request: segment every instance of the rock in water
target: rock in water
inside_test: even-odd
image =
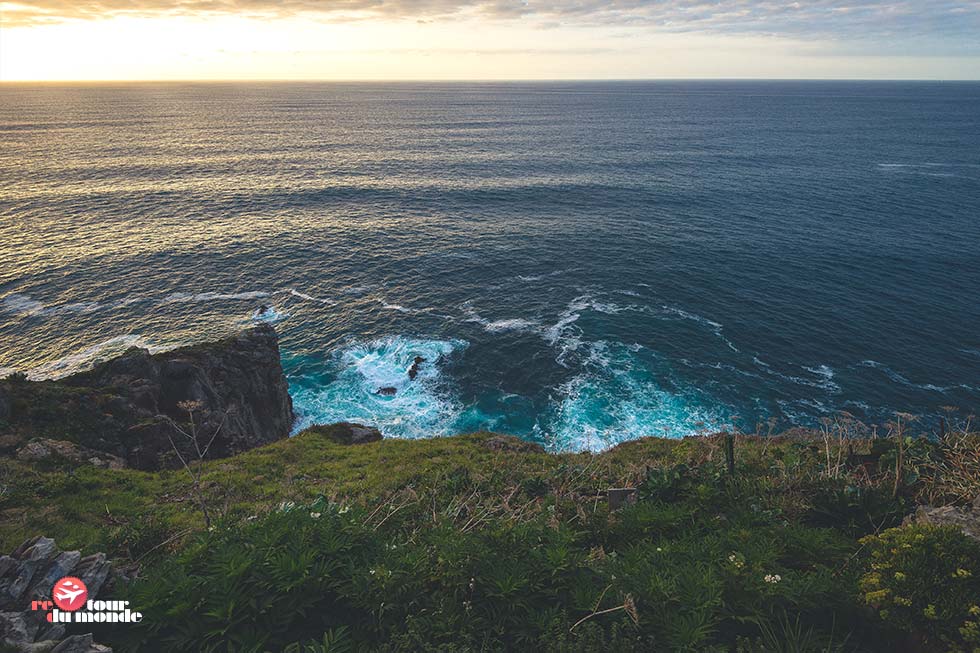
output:
[[[97,450],[125,460],[129,466],[149,470],[178,465],[169,437],[191,454],[190,442],[177,434],[168,420],[173,420],[189,431],[188,407],[193,407],[196,428],[205,443],[217,432],[207,458],[224,457],[287,437],[293,422],[292,404],[281,365],[277,336],[272,326],[261,324],[220,342],[200,344],[154,355],[137,347],[91,370],[55,381],[27,382],[0,381],[0,395],[8,398],[10,415],[2,435],[21,436],[24,444],[29,435],[76,442],[84,454]]]
[[[409,379],[414,381],[418,374],[420,366],[426,359],[420,356],[416,356],[408,372]]]
[[[382,387],[378,389],[377,394],[384,396],[392,396],[396,395],[397,391],[397,387],[388,386],[386,387]]]

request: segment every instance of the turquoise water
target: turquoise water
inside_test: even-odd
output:
[[[135,345],[162,349],[214,337],[262,320],[276,323],[299,419],[296,426],[347,419],[377,425],[390,437],[416,437],[486,428],[516,434],[561,449],[598,449],[642,435],[685,435],[736,423],[749,429],[771,417],[781,425],[809,424],[843,409],[873,422],[900,410],[933,416],[945,405],[975,411],[980,398],[980,84],[825,82],[626,82],[622,83],[424,84],[194,84],[0,87],[0,368],[24,370],[37,378],[65,375]],[[413,382],[406,375],[416,355],[426,359]]]

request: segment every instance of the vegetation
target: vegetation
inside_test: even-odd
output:
[[[97,639],[118,650],[311,651],[718,651],[749,653],[802,651],[978,651],[980,544],[955,530],[900,524],[918,502],[967,503],[980,493],[980,436],[964,427],[913,439],[907,423],[853,440],[860,425],[846,419],[828,422],[822,432],[775,437],[736,436],[733,474],[728,471],[725,435],[678,440],[644,439],[598,454],[547,455],[518,441],[487,433],[419,441],[389,440],[351,447],[337,443],[330,427],[315,427],[295,437],[221,461],[189,462],[195,476],[182,469],[155,473],[87,467],[46,469],[4,461],[0,544],[9,551],[28,536],[44,532],[66,548],[103,551],[142,568],[139,580],[114,591],[146,615],[142,624],[96,630]],[[610,511],[605,491],[619,487],[636,488],[635,501]],[[205,529],[199,499],[206,501],[213,526]]]

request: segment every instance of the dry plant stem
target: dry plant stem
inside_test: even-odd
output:
[[[164,417],[174,430],[192,442],[199,463],[204,460],[213,443],[226,423],[228,415],[227,411],[223,414],[222,419],[203,449],[198,434],[194,414],[200,405],[196,402],[183,402],[179,405],[188,412],[191,433],[186,431],[172,419],[168,417]],[[192,485],[196,500],[202,512],[206,527],[210,530],[212,523],[210,511],[205,498],[201,481],[202,472],[199,466],[192,468],[177,446],[169,432],[167,436],[174,451],[181,463],[192,479]]]

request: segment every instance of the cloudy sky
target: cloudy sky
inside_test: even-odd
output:
[[[327,0],[0,0],[0,80],[219,79],[494,79],[647,78],[901,78],[980,79],[980,0]]]

